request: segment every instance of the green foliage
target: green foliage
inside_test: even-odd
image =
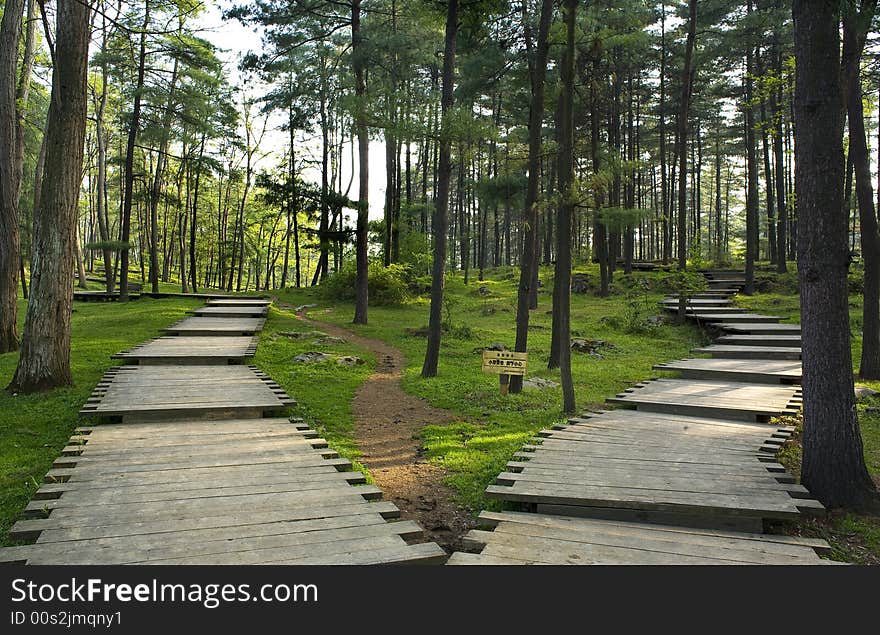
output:
[[[120,252],[122,251],[131,249],[130,243],[117,240],[108,240],[106,241],[99,241],[86,243],[84,246],[85,249],[96,251],[102,251],[106,249]]]
[[[374,306],[385,306],[402,304],[410,298],[410,285],[415,279],[409,266],[400,264],[394,264],[387,267],[378,262],[370,261],[368,271],[369,305]],[[339,271],[330,276],[320,287],[321,296],[328,300],[345,301],[355,300],[356,269],[356,263],[350,261]]]

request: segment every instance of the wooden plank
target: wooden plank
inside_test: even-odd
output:
[[[702,359],[704,358],[679,360],[655,365],[653,369],[679,372],[683,378],[694,379],[727,380],[739,382],[768,383],[800,383],[802,374],[801,361],[779,360],[761,360],[761,364],[756,364],[753,360],[722,358]]]
[[[746,346],[762,346],[785,347],[793,347],[800,348],[802,340],[800,334],[778,335],[761,335],[740,334],[736,335],[728,335],[717,338],[716,342],[722,344]]]
[[[166,333],[173,335],[187,335],[191,336],[212,335],[254,335],[263,329],[265,318],[231,318],[209,317],[188,317],[165,329]]]
[[[709,308],[704,311],[690,313],[691,317],[703,322],[730,323],[779,323],[782,318],[777,316],[770,316],[743,312],[741,313],[726,313],[712,312]]]
[[[703,354],[709,354],[716,358],[741,359],[757,360],[755,366],[759,368],[761,360],[801,360],[801,348],[748,345],[715,344],[709,346],[692,349],[694,353]]]
[[[752,334],[801,334],[801,329],[800,324],[784,323],[774,323],[742,322],[736,323],[725,321],[720,321],[712,325],[718,328],[730,332]]]
[[[113,355],[113,359],[123,359],[130,362],[142,363],[160,362],[164,364],[175,363],[203,364],[241,362],[255,355],[258,342],[257,338],[252,336],[167,336],[158,338]]]
[[[221,306],[207,306],[189,312],[197,317],[221,317],[240,318],[249,317],[254,318],[265,317],[267,314],[267,307],[251,307],[231,306],[227,307]]]

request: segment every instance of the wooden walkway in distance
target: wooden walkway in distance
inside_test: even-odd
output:
[[[174,325],[180,331],[201,328],[201,335],[164,336],[113,356],[136,364],[109,369],[79,414],[102,419],[103,424],[78,428],[25,510],[26,518],[13,525],[11,537],[36,540],[35,544],[0,549],[0,562],[36,564],[366,564],[442,563],[447,554],[434,542],[423,543],[423,530],[411,521],[389,522],[401,516],[395,505],[380,500],[383,494],[332,449],[299,419],[285,418],[293,399],[257,367],[240,364],[256,351],[257,338],[241,334],[242,330],[259,331],[265,320],[237,316],[267,313],[267,300],[234,298],[206,308],[232,313],[234,317],[194,317]]]
[[[190,313],[196,316],[202,317],[241,318],[262,318],[267,316],[267,306],[261,305],[259,306],[209,306],[191,311]]]
[[[264,328],[265,318],[230,318],[208,317],[188,317],[163,330],[168,334],[182,336],[187,335],[210,336],[214,335],[235,336],[253,335],[258,333]]]
[[[825,513],[824,507],[774,459],[793,428],[768,424],[772,417],[796,414],[800,408],[799,326],[778,324],[781,318],[749,314],[736,307],[690,307],[687,317],[727,329],[742,325],[735,333],[756,336],[743,342],[718,344],[693,351],[714,356],[656,364],[655,369],[678,372],[681,378],[652,380],[638,384],[607,401],[627,408],[585,415],[543,432],[520,450],[485,494],[525,512],[484,512],[479,516],[482,527],[464,537],[468,553],[454,553],[448,564],[833,564],[819,557],[831,551],[826,541],[763,533],[768,521],[783,522]],[[741,272],[718,272],[718,276],[708,274],[710,289],[741,288]],[[769,339],[782,333],[799,338],[780,346]],[[677,297],[668,297],[660,306],[677,312]],[[709,291],[730,298],[733,292]]]
[[[182,365],[191,364],[201,365],[214,364],[239,364],[255,356],[259,338],[252,336],[229,336],[168,336],[160,337],[112,356],[113,359],[121,359],[127,362],[143,365],[154,364],[178,364]]]

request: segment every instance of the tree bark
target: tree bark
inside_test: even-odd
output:
[[[678,121],[678,136],[679,172],[678,195],[678,264],[679,271],[685,271],[687,266],[687,146],[689,123],[690,104],[694,73],[693,66],[693,53],[696,33],[697,11],[697,0],[689,0],[689,9],[688,28],[682,77],[682,91]],[[684,321],[687,298],[682,289],[679,293],[679,320]]]
[[[355,306],[353,324],[366,324],[368,320],[368,239],[369,201],[369,141],[364,100],[366,91],[364,62],[363,39],[361,31],[361,0],[352,0],[352,18],[351,23],[352,45],[352,62],[355,81],[355,125],[358,141],[359,173],[359,186],[358,209],[356,227],[356,265]]]
[[[546,70],[549,51],[549,33],[554,7],[554,0],[542,0],[538,37],[534,53],[529,52],[529,61],[531,85],[531,96],[529,116],[529,130],[528,179],[525,202],[524,235],[517,303],[515,351],[527,352],[528,331],[532,296],[535,291],[536,270],[538,266],[538,235],[540,172]],[[523,376],[511,376],[509,390],[514,394],[522,391]],[[524,0],[522,13],[525,29],[529,33],[527,4]],[[483,262],[485,254],[481,254],[481,280]]]
[[[144,17],[140,34],[137,77],[134,97],[132,114],[129,122],[124,169],[124,188],[123,205],[121,215],[122,232],[121,239],[120,276],[120,300],[128,300],[129,247],[131,215],[133,199],[134,179],[134,157],[137,137],[140,125],[142,94],[144,81],[146,58],[146,34],[150,19],[150,0],[144,0]]]
[[[859,375],[864,379],[880,379],[880,235],[875,211],[870,159],[866,136],[861,81],[861,59],[869,27],[876,8],[876,0],[862,1],[858,14],[847,14],[843,21],[843,43],[842,74],[849,128],[849,151],[853,164],[861,234],[862,256],[864,264],[864,280],[862,346]]]
[[[7,0],[0,26],[0,148],[4,148],[0,155],[0,354],[17,350],[19,345],[17,326],[18,281],[20,265],[20,244],[18,202],[22,174],[17,165],[18,148],[23,141],[19,134],[18,115],[16,102],[17,66],[24,0]]]
[[[848,307],[847,273],[849,262],[847,239],[847,218],[841,213],[844,175],[843,136],[844,106],[839,61],[839,3],[831,1],[794,0],[792,6],[797,80],[794,99],[795,155],[795,183],[798,211],[798,271],[801,294],[801,310],[804,419],[802,481],[826,507],[862,505],[876,497],[876,490],[866,469],[854,400]]]
[[[46,156],[40,208],[35,211],[31,290],[18,365],[9,389],[16,392],[27,393],[72,383],[69,360],[75,229],[81,180],[87,109],[87,81],[90,5],[80,0],[57,0],[56,57],[46,132]]]
[[[422,377],[433,377],[437,375],[441,338],[443,298],[444,294],[447,239],[449,192],[452,169],[451,140],[446,118],[453,105],[454,92],[454,70],[457,40],[459,0],[449,0],[446,19],[444,57],[442,72],[441,119],[439,149],[439,166],[435,207],[432,220],[433,242],[433,253],[432,280],[429,325],[426,354],[421,373]]]
[[[560,143],[558,159],[558,170],[560,201],[558,213],[557,256],[555,269],[553,314],[556,326],[551,337],[557,341],[563,397],[563,412],[574,413],[576,406],[571,367],[570,322],[571,271],[571,223],[575,200],[572,188],[574,181],[574,122],[573,118],[575,47],[575,26],[578,0],[564,0],[563,7],[566,36],[566,42],[560,66],[561,89],[560,96]]]

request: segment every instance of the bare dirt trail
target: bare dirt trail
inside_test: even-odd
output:
[[[379,340],[363,337],[341,327],[310,318],[303,310],[296,315],[309,325],[368,350],[376,356],[377,366],[353,397],[352,408],[355,420],[355,437],[362,454],[360,460],[369,470],[378,486],[383,490],[384,499],[394,502],[400,509],[403,518],[416,521],[424,528],[427,538],[436,542],[449,552],[459,548],[462,535],[475,526],[475,518],[453,501],[453,490],[442,483],[447,472],[423,456],[418,434],[425,425],[447,424],[457,420],[451,412],[431,406],[422,399],[408,394],[402,389],[401,379],[406,360],[401,351]]]

